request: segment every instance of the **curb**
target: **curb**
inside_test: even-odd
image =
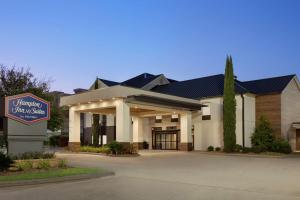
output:
[[[113,172],[101,172],[103,173],[86,174],[69,176],[52,178],[46,179],[28,180],[18,181],[14,181],[0,182],[0,188],[11,187],[18,186],[37,185],[43,184],[54,183],[70,182],[83,180],[99,178],[110,176],[114,176],[116,174]]]
[[[235,153],[214,153],[198,151],[195,151],[195,153],[206,154],[206,155],[221,156],[231,156],[244,157],[261,158],[273,158],[282,159],[290,157],[290,155],[272,155],[256,154],[250,154],[244,153],[246,154],[237,153],[233,154]]]
[[[91,155],[95,155],[109,157],[127,157],[125,158],[129,157],[127,158],[134,157],[132,158],[137,157],[141,156],[139,155],[141,154],[124,154],[114,155],[102,153],[85,152],[72,152],[66,151],[68,152],[56,152],[59,154],[76,154]]]

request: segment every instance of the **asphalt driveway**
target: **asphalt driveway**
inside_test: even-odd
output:
[[[189,200],[196,199],[231,199],[268,199],[277,200],[300,199],[300,157],[280,158],[263,158],[232,156],[211,155],[195,152],[190,153],[180,152],[145,152],[141,157],[125,158],[119,158],[94,155],[72,154],[59,154],[60,157],[64,157],[68,159],[70,164],[78,166],[98,167],[102,167],[116,172],[116,176],[75,182],[10,188],[0,189],[0,199],[32,200],[36,199],[51,200],[57,199],[72,200],[83,199],[92,200],[106,199],[104,200],[117,199],[130,199],[139,200],[168,199],[172,200],[181,199]]]

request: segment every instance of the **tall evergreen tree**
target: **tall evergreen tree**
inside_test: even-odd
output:
[[[233,65],[231,56],[227,56],[226,63],[225,75],[224,84],[224,94],[223,101],[224,99],[223,108],[223,119],[224,149],[225,152],[233,152],[236,144],[236,110],[235,89],[235,82],[234,78]]]
[[[93,121],[92,128],[93,140],[93,144],[94,146],[98,146],[99,144],[99,139],[100,123],[99,125],[100,115],[98,114],[93,114]],[[98,82],[98,78],[96,78],[96,80],[94,84],[94,89],[98,89],[99,87]]]

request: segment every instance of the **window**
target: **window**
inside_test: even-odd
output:
[[[178,122],[179,120],[178,119],[178,115],[174,114],[171,116],[171,122]]]
[[[155,121],[155,123],[162,123],[162,116],[156,116]]]
[[[208,104],[204,104],[205,107],[202,107],[202,120],[211,120],[211,116],[210,105]]]

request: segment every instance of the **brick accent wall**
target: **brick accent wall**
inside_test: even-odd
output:
[[[261,95],[256,97],[256,125],[259,120],[260,116],[264,116],[268,119],[271,124],[272,129],[274,130],[274,134],[277,138],[281,136],[281,95],[279,94],[269,94],[267,95]]]

